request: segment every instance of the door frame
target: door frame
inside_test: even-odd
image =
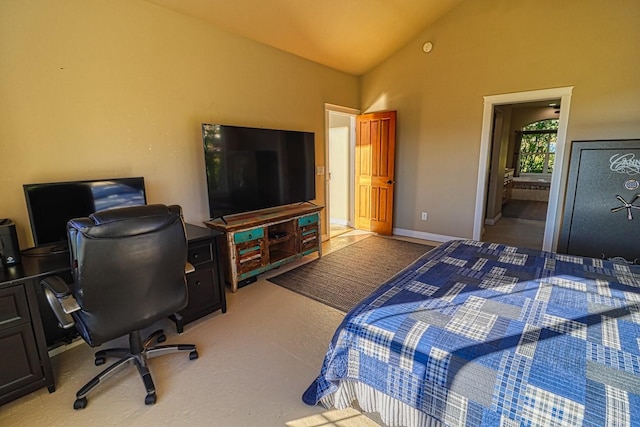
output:
[[[330,132],[330,114],[333,113],[350,117],[349,134],[349,152],[350,157],[349,168],[349,212],[348,227],[354,227],[355,197],[354,193],[355,185],[355,149],[356,127],[356,116],[360,114],[360,110],[335,104],[325,103],[325,194],[325,202],[326,232],[322,237],[324,241],[330,238],[330,177],[330,146],[329,142]]]
[[[557,225],[558,209],[562,207],[560,188],[561,179],[566,173],[565,157],[569,148],[566,139],[571,99],[573,86],[564,87],[488,96],[484,96],[484,105],[477,184],[473,234],[473,239],[480,240],[482,235],[486,196],[488,184],[491,148],[491,138],[493,123],[494,107],[499,105],[514,104],[555,99],[561,99],[556,147],[556,153],[550,187],[549,200],[542,249],[546,251],[556,250],[560,226]]]

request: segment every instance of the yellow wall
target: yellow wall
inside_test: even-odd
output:
[[[136,176],[145,176],[149,203],[181,204],[187,221],[197,223],[209,218],[200,125],[204,122],[310,131],[316,132],[316,165],[324,165],[324,103],[358,107],[358,82],[357,78],[259,44],[219,31],[204,23],[139,0],[0,0],[0,218],[11,218],[17,224],[21,248],[33,245],[22,187],[24,183]],[[317,176],[317,202],[324,205],[324,176]]]
[[[324,103],[370,110],[398,110],[394,228],[469,238],[472,234],[483,103],[483,96],[574,85],[567,140],[640,138],[640,26],[640,2],[633,0],[598,1],[508,0],[466,0],[374,70],[358,78],[220,31],[207,24],[139,0],[0,0],[0,218],[12,218],[17,224],[22,248],[32,245],[22,187],[23,183],[144,175],[150,202],[182,204],[187,221],[198,223],[208,217],[200,125],[205,122],[311,131],[316,132],[316,165],[324,165]],[[316,176],[318,203],[324,204],[324,176]],[[420,50],[426,39],[435,43],[429,55]],[[420,221],[421,211],[429,212],[429,221]]]
[[[560,87],[574,86],[570,110],[567,140],[633,138],[640,138],[640,1],[634,0],[579,0],[558,1],[550,0],[467,0],[424,31],[410,43],[374,70],[364,75],[361,82],[361,110],[366,111],[397,110],[396,183],[394,228],[461,237],[472,237],[484,96]],[[433,41],[433,51],[427,54],[422,52],[422,44],[428,40]],[[421,211],[429,212],[428,221],[420,221]]]

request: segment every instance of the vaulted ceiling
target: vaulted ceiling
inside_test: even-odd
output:
[[[405,45],[425,28],[459,4],[462,0],[239,0],[146,0],[151,3],[210,23],[220,29],[273,47],[353,75],[361,75],[382,62],[397,50]]]

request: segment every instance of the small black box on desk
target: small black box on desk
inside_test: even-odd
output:
[[[0,219],[0,255],[1,259],[0,268],[4,268],[13,265],[20,264],[21,260],[15,224],[9,219]]]

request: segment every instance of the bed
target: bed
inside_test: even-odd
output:
[[[319,375],[302,396],[304,403],[342,409],[355,403],[365,411],[379,413],[384,423],[390,426],[607,426],[640,426],[640,266],[467,240],[456,240],[442,245],[426,254],[381,286],[350,311],[336,331],[327,352]]]

